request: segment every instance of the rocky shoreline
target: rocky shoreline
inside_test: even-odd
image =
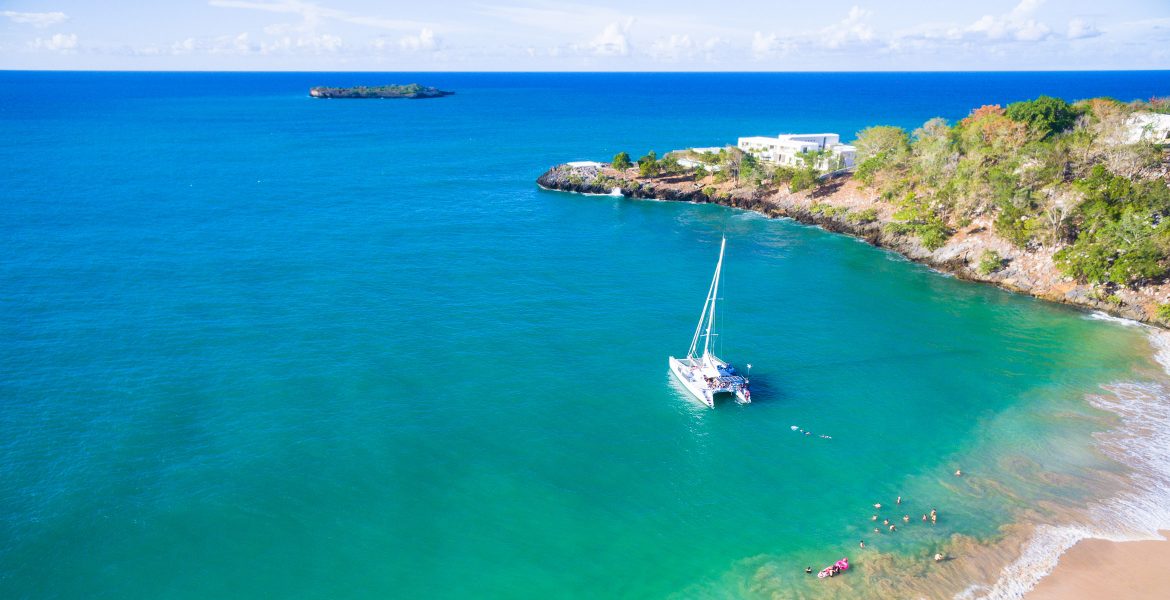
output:
[[[977,218],[954,233],[942,247],[930,251],[912,236],[893,232],[886,225],[893,222],[895,207],[881,199],[847,175],[822,182],[812,190],[796,193],[781,189],[763,190],[740,188],[729,183],[717,184],[710,178],[696,182],[692,176],[638,177],[636,169],[618,170],[606,165],[558,165],[541,174],[536,183],[549,190],[610,195],[616,191],[630,198],[717,204],[756,212],[772,218],[785,217],[829,231],[854,236],[874,246],[893,250],[909,259],[961,279],[993,284],[1001,288],[1054,302],[1078,306],[1161,327],[1168,326],[1156,318],[1156,306],[1170,301],[1170,283],[1150,285],[1136,289],[1122,288],[1103,290],[1062,275],[1053,262],[1054,247],[1020,249],[994,233],[990,217]],[[986,273],[980,264],[990,252],[1000,258],[1000,267]]]

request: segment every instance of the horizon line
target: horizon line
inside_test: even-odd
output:
[[[880,69],[868,70],[634,70],[411,70],[377,70],[369,69],[347,70],[311,69],[302,70],[286,69],[256,70],[252,69],[96,69],[74,68],[0,68],[0,72],[12,73],[57,72],[90,73],[420,73],[451,74],[879,74],[948,73],[1079,73],[1170,72],[1170,68],[1084,69],[1066,69],[1062,68],[1044,69],[976,69],[964,70],[942,69],[884,70]]]

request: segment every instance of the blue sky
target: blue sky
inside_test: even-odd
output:
[[[120,0],[0,0],[0,69],[249,70],[485,70],[490,71],[901,70],[1170,69],[1170,0],[1015,0],[962,3],[940,0],[698,1],[625,0],[582,3],[533,0],[177,0],[152,2]]]

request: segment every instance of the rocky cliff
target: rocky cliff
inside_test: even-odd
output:
[[[1053,248],[1020,249],[995,234],[989,218],[974,220],[951,236],[943,246],[932,250],[925,247],[914,237],[897,233],[892,227],[894,208],[846,176],[824,182],[813,190],[797,193],[784,190],[757,190],[738,188],[730,184],[716,184],[712,178],[696,182],[691,175],[656,177],[638,177],[635,169],[619,171],[607,166],[576,167],[561,165],[549,169],[536,180],[545,189],[582,193],[611,194],[616,188],[626,197],[717,204],[754,211],[770,217],[786,217],[830,231],[855,236],[875,246],[893,250],[913,260],[962,279],[990,283],[1005,289],[1056,302],[1080,306],[1147,323],[1164,326],[1156,317],[1156,305],[1170,302],[1170,284],[1151,285],[1136,289],[1121,288],[1104,293],[1099,289],[1063,276],[1053,263]]]

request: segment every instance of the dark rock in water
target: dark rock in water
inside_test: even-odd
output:
[[[455,92],[440,90],[436,88],[413,83],[405,85],[359,86],[346,88],[328,87],[314,87],[310,89],[309,96],[316,98],[394,98],[417,99],[434,98],[451,95]]]

